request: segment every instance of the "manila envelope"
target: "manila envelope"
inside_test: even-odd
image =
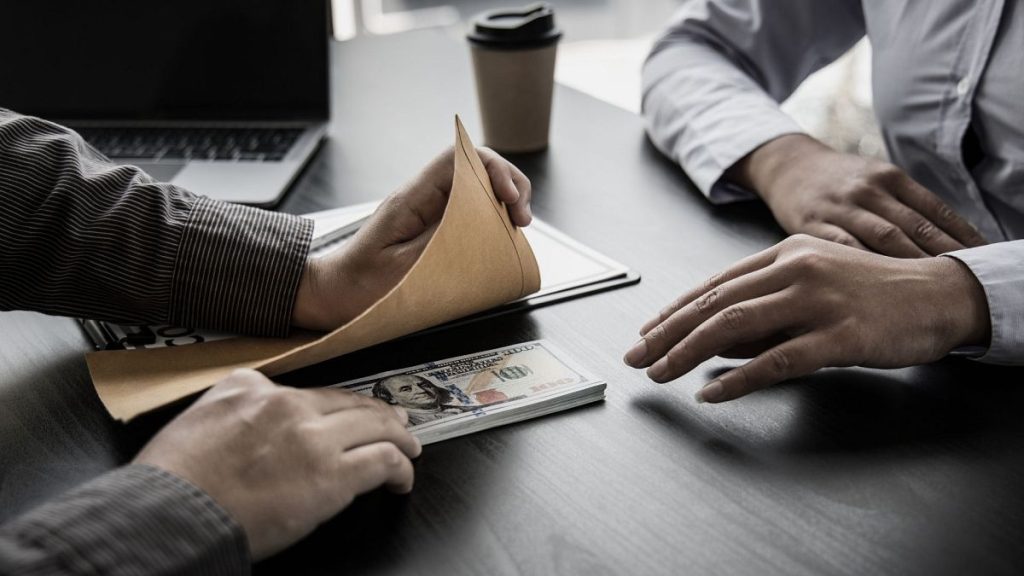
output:
[[[460,120],[456,118],[455,168],[451,192],[443,217],[426,248],[404,278],[388,293],[352,321],[325,335],[299,334],[287,339],[238,338],[169,348],[95,352],[86,356],[89,370],[100,399],[113,417],[123,421],[208,388],[237,368],[253,368],[269,376],[288,372],[463,317],[523,297],[540,289],[540,273],[533,252],[522,231],[511,223],[506,207],[495,198],[488,175]]]

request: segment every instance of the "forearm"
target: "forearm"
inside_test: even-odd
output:
[[[779,104],[811,73],[841,54],[863,35],[863,19],[858,2],[843,0],[795,0],[784,5],[767,4],[756,0],[690,0],[679,12],[670,28],[656,44],[643,70],[644,112],[651,140],[685,169],[697,186],[714,200],[717,194],[724,199],[744,193],[720,180],[727,169],[766,142],[783,135],[803,132],[796,123],[779,109]]]
[[[89,148],[74,132],[45,121],[0,110],[0,219],[0,271],[0,309],[20,309],[133,323],[165,323],[264,335],[286,334],[298,284],[307,253],[312,224],[299,218],[216,202],[165,183],[156,183],[138,168],[112,165]]]
[[[681,166],[701,191],[712,199],[726,201],[750,196],[748,192],[728,186],[721,179],[730,167],[763,144],[782,135],[800,133],[801,129],[760,86],[720,52],[700,42],[678,38],[673,45],[653,54],[643,68],[643,114],[650,140],[665,154]]]
[[[249,572],[250,562],[246,537],[240,526],[216,503],[196,487],[170,474],[148,466],[130,466],[109,473],[29,512],[0,527],[0,573],[12,575],[23,574],[127,575],[144,574],[244,574]]]

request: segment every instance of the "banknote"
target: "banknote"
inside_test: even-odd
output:
[[[563,351],[548,341],[538,340],[387,372],[335,385],[357,393],[367,395],[404,408],[409,414],[409,429],[426,444],[603,400],[606,384],[585,371]]]

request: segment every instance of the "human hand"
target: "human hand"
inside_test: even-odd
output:
[[[420,442],[406,431],[407,414],[402,410],[365,396],[335,389],[298,389],[276,385],[253,370],[239,370],[204,394],[199,400],[160,431],[140,452],[133,462],[155,466],[185,479],[206,492],[245,529],[253,559],[263,559],[291,545],[351,503],[356,496],[383,485],[402,494],[412,489],[414,474],[410,459],[421,454]]]
[[[648,367],[647,374],[655,382],[666,382],[680,377],[715,355],[753,360],[716,378],[697,394],[698,401],[723,402],[827,366],[903,367],[937,360],[956,347],[988,343],[990,323],[985,293],[968,268],[954,258],[942,257],[911,260],[890,258],[799,234],[743,260],[677,299],[641,328],[642,339],[627,352],[624,362],[636,368]]]
[[[454,152],[451,148],[431,162],[416,178],[388,197],[346,246],[321,258],[309,259],[301,280],[293,313],[293,324],[299,327],[318,330],[332,330],[351,320],[383,296],[400,281],[416,261],[431,238],[445,211],[454,175]],[[512,222],[519,226],[528,226],[532,219],[530,181],[520,170],[489,148],[478,148],[479,155],[489,175],[496,198],[507,205]]]
[[[968,223],[937,197],[892,164],[837,152],[808,136],[799,134],[782,136],[762,146],[735,165],[727,174],[728,178],[759,193],[771,209],[778,223],[790,234],[803,233],[850,246],[900,258],[922,257],[985,244],[984,238]]]

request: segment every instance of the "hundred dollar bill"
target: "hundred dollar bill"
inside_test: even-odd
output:
[[[409,429],[426,444],[570,408],[603,399],[606,384],[585,372],[563,352],[547,341],[540,340],[419,365],[333,385],[404,407],[409,415]]]

